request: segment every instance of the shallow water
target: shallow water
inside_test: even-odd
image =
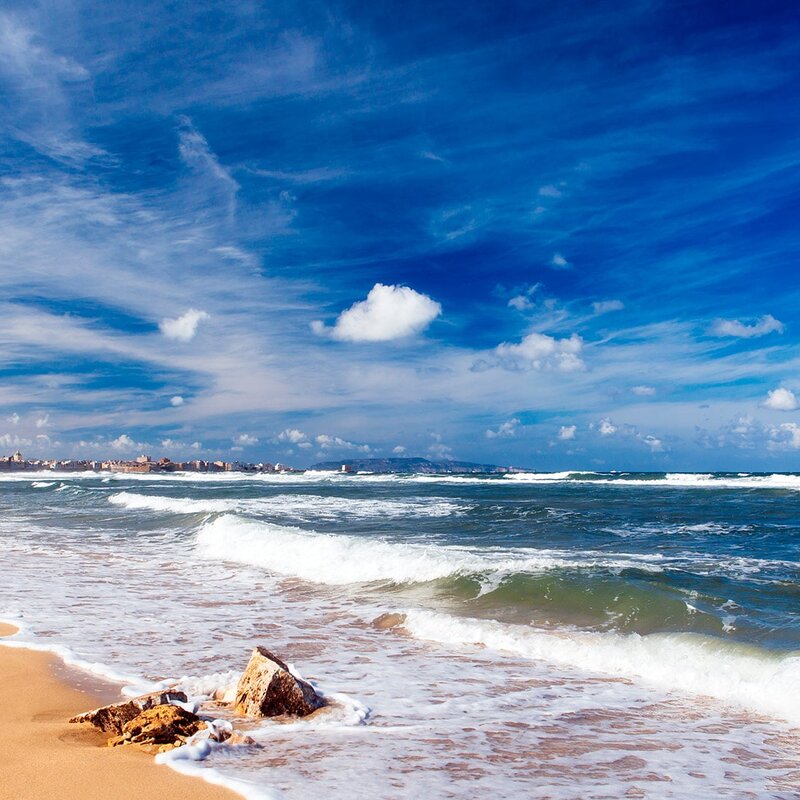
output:
[[[384,798],[485,796],[586,797],[797,797],[800,784],[800,543],[800,477],[792,475],[653,475],[561,473],[497,478],[346,476],[0,476],[0,542],[5,578],[0,584],[0,616],[23,623],[22,640],[66,648],[69,656],[143,687],[148,682],[191,675],[195,691],[234,681],[254,643],[267,644],[340,701],[339,710],[321,723],[263,724],[253,734],[266,745],[258,751],[218,750],[194,768],[244,782],[252,797],[371,796]],[[369,622],[387,610],[407,613],[405,629],[377,630]]]

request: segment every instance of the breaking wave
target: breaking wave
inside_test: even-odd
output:
[[[326,534],[251,520],[227,514],[204,523],[197,532],[196,551],[200,557],[261,567],[277,574],[299,578],[311,582],[335,585],[377,582],[420,583],[459,575],[511,574],[522,572],[536,573],[559,568],[601,567],[611,569],[634,568],[651,571],[662,571],[660,555],[613,554],[587,553],[578,559],[565,551],[524,548],[513,550],[502,548],[473,549],[431,544],[404,543],[340,534]]]
[[[257,513],[291,515],[298,519],[334,519],[344,515],[367,518],[378,517],[405,516],[443,517],[465,512],[469,507],[440,498],[423,498],[407,500],[365,499],[312,495],[279,495],[267,498],[247,499],[202,499],[176,498],[119,491],[108,498],[110,503],[132,510],[148,510],[175,514],[242,513]]]
[[[691,488],[722,489],[777,489],[800,490],[800,475],[779,473],[768,474],[732,473],[619,473],[578,472],[537,473],[514,473],[505,475],[504,480],[513,483],[590,483],[596,485]]]
[[[651,634],[647,635],[566,631],[559,632],[541,631],[525,626],[463,618],[428,610],[415,609],[408,611],[404,626],[415,637],[448,645],[476,645],[529,658],[623,678],[636,677],[663,688],[712,697],[734,705],[772,715],[793,723],[800,723],[800,652],[776,654],[755,647],[690,633]]]

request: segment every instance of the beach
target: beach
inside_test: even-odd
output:
[[[305,800],[318,794],[336,800],[359,796],[403,800],[425,797],[672,798],[794,798],[800,781],[800,636],[796,608],[799,475],[551,473],[497,477],[342,475],[203,476],[31,475],[0,480],[0,548],[5,568],[15,579],[0,586],[0,619],[19,625],[18,644],[54,654],[1,649],[0,656],[17,661],[17,674],[29,679],[28,663],[70,672],[68,683],[83,682],[57,710],[49,700],[38,709],[21,706],[22,694],[3,708],[16,719],[45,715],[66,766],[93,758],[92,776],[117,766],[174,783],[177,792],[220,792],[174,773],[147,754],[81,746],[93,733],[65,723],[69,716],[107,701],[124,686],[128,695],[174,684],[194,702],[234,689],[255,645],[267,647],[333,702],[329,714],[305,721],[252,720],[244,729],[260,747],[221,746],[202,759],[175,765],[255,800]],[[33,745],[21,751],[34,778],[18,778],[27,791],[39,777],[38,758]],[[72,785],[84,797],[83,774]]]
[[[3,732],[3,744],[0,756],[3,796],[20,800],[43,800],[53,798],[92,800],[107,800],[111,797],[127,800],[156,797],[168,800],[230,800],[241,797],[228,790],[211,785],[199,779],[180,775],[166,766],[156,764],[152,756],[134,748],[107,748],[105,735],[90,726],[69,724],[67,720],[75,714],[119,699],[119,688],[94,678],[82,689],[70,684],[65,678],[68,673],[77,681],[87,678],[74,671],[69,673],[56,655],[21,648],[0,646],[0,728]],[[17,629],[0,622],[0,637],[11,636]]]

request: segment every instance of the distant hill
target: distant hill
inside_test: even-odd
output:
[[[315,464],[307,469],[315,471],[341,471],[342,466],[346,465],[352,472],[395,473],[452,474],[459,473],[500,474],[508,472],[510,468],[489,464],[445,460],[439,461],[433,461],[422,458],[356,458],[322,462]]]

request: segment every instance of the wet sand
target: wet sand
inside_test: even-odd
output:
[[[166,766],[156,764],[152,756],[132,748],[107,748],[106,735],[89,726],[69,724],[67,720],[75,714],[119,699],[119,687],[99,681],[65,667],[55,654],[0,646],[0,729],[2,733],[0,752],[0,795],[18,800],[107,800],[112,797],[122,800],[143,800],[155,797],[170,800],[242,800],[238,794],[195,778],[182,776]],[[16,629],[0,622],[0,636],[11,636]]]

